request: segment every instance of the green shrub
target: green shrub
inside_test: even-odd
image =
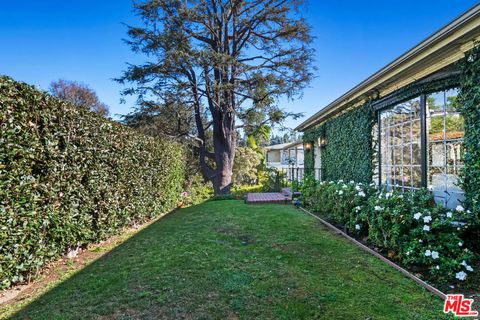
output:
[[[260,184],[263,186],[262,189],[263,192],[280,192],[282,188],[288,186],[288,182],[287,180],[286,173],[273,168],[266,168],[266,170],[262,171],[260,177]]]
[[[191,177],[187,177],[184,186],[183,191],[180,196],[180,206],[189,206],[199,204],[207,200],[213,196],[213,187],[211,182],[207,182],[199,175],[195,175]]]
[[[252,184],[256,183],[258,179],[258,168],[261,163],[261,156],[258,152],[251,148],[247,147],[237,147],[235,151],[235,156],[233,170],[232,183],[234,186],[238,186]]]
[[[430,193],[426,190],[406,193],[378,191],[374,185],[366,185],[352,182],[346,183],[342,181],[314,183],[308,177],[302,186],[302,194],[305,204],[315,212],[335,223],[343,225],[351,233],[366,240],[370,245],[384,252],[391,258],[407,266],[416,268],[428,277],[438,283],[443,283],[468,276],[474,270],[470,265],[475,254],[466,246],[465,238],[471,228],[475,226],[471,213],[459,205],[456,210],[449,210],[435,203]]]
[[[184,150],[177,144],[143,136],[120,124],[110,121],[90,112],[57,99],[30,86],[5,77],[0,77],[0,233],[0,288],[5,288],[14,283],[22,282],[36,272],[48,261],[74,248],[104,239],[125,227],[145,220],[170,210],[176,206],[183,182],[184,172]]]
[[[332,182],[321,182],[315,184],[308,178],[302,186],[302,194],[305,203],[318,213],[337,224],[345,225],[349,231],[354,232],[360,228],[356,225],[363,223],[357,217],[359,211],[364,209],[368,203],[368,197],[375,192],[375,188],[369,185],[351,183],[343,183],[342,179],[338,183]],[[314,187],[313,191],[310,186]]]
[[[233,195],[235,199],[244,199],[247,193],[255,193],[262,192],[263,190],[263,186],[261,185],[244,185],[242,186],[236,186],[232,188],[232,195]]]

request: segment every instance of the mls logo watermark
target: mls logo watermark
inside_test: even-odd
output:
[[[478,317],[479,313],[472,310],[472,305],[474,301],[473,299],[469,299],[465,298],[463,294],[448,294],[444,306],[444,310],[443,310],[445,314],[452,312],[455,316],[460,317]]]

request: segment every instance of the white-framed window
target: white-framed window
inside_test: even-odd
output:
[[[407,190],[414,190],[427,186],[432,192],[437,202],[441,202],[447,207],[453,208],[464,200],[464,194],[460,186],[459,177],[464,166],[463,157],[463,149],[464,125],[463,118],[457,110],[458,89],[451,89],[420,96],[379,111],[378,123],[380,147],[379,160],[380,184],[388,189]]]

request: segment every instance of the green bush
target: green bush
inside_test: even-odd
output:
[[[5,288],[15,283],[24,281],[37,271],[48,261],[74,248],[104,239],[125,227],[145,220],[168,211],[175,207],[181,190],[184,174],[184,151],[179,145],[143,136],[120,124],[110,121],[90,112],[57,99],[28,85],[16,82],[7,77],[0,77],[0,243],[0,288]]]
[[[240,186],[236,186],[232,188],[232,195],[233,195],[235,199],[244,199],[247,193],[258,193],[263,191],[263,186],[261,185],[244,185]]]
[[[197,174],[187,178],[185,181],[183,191],[180,196],[179,203],[180,206],[189,206],[199,204],[207,200],[212,197],[214,193],[213,188],[211,182],[206,182],[201,176]]]
[[[313,183],[310,179],[306,179],[302,187],[302,194],[304,203],[317,213],[335,223],[343,225],[352,234],[364,239],[372,246],[384,252],[391,258],[409,267],[414,267],[425,274],[430,279],[443,284],[456,278],[461,280],[474,270],[470,265],[474,255],[472,251],[466,247],[465,237],[474,223],[471,214],[459,205],[456,210],[449,210],[435,203],[430,193],[426,190],[402,193],[378,191],[374,185],[366,185],[352,182],[346,183],[342,181]]]
[[[287,179],[286,173],[273,168],[267,168],[261,172],[259,181],[262,186],[262,192],[280,192],[283,187],[289,186]]]
[[[251,148],[247,147],[237,147],[235,151],[235,157],[234,161],[232,181],[232,185],[237,186],[255,184],[258,179],[258,168],[261,163],[261,156],[258,152]]]

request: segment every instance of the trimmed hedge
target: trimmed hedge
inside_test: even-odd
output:
[[[7,77],[0,77],[0,288],[5,288],[15,283],[25,281],[47,262],[71,249],[104,239],[126,227],[166,212],[175,207],[180,193],[184,177],[184,151],[178,144],[144,136],[118,123],[107,120],[93,113],[55,98],[26,84],[17,82]]]

